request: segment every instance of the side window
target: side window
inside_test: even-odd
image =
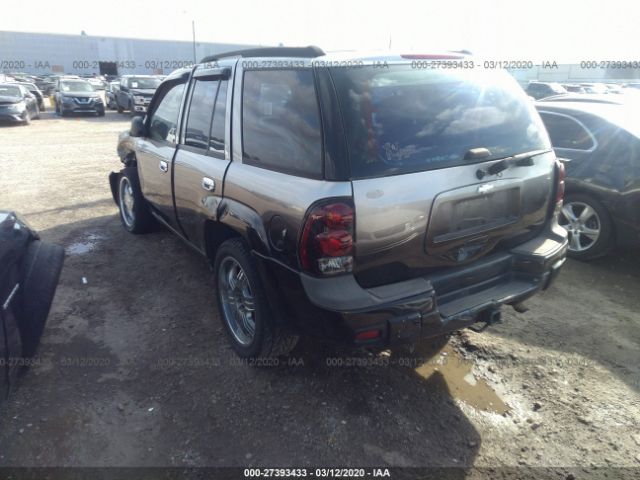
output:
[[[587,130],[572,118],[562,115],[547,113],[541,113],[541,117],[550,136],[551,141],[553,148],[561,148],[581,150],[590,150],[594,145],[593,139]]]
[[[319,176],[322,172],[322,153],[319,111],[313,78],[311,69],[278,71],[274,70],[246,71],[244,75],[242,117],[243,161],[247,164],[309,176]]]
[[[225,145],[225,129],[226,107],[228,80],[221,81],[216,100],[214,114],[211,126],[209,145],[210,150],[215,151],[223,152]]]
[[[176,131],[179,111],[185,84],[173,85],[164,95],[159,104],[153,113],[150,120],[150,138],[155,140],[176,143]]]
[[[218,81],[210,80],[196,80],[194,85],[186,127],[185,140],[185,145],[206,149],[208,148],[209,140],[209,133],[216,95],[218,85]]]

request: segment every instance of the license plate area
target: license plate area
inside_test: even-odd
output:
[[[464,238],[476,236],[500,229],[518,222],[520,218],[521,206],[520,185],[512,185],[501,188],[494,187],[483,193],[478,193],[481,187],[475,186],[443,193],[436,200],[428,229],[427,242],[436,247],[441,244],[455,241]]]

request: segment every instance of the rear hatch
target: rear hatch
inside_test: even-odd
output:
[[[332,74],[342,110],[349,154],[356,218],[356,258],[354,271],[359,283],[368,287],[404,280],[438,270],[471,262],[492,252],[508,249],[536,235],[546,221],[552,196],[555,160],[547,134],[533,105],[513,78],[505,72],[468,70],[417,69],[408,64],[394,64],[385,68],[370,66],[353,69],[332,69]]]

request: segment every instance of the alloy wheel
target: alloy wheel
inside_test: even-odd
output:
[[[255,302],[249,281],[239,262],[230,256],[226,256],[221,262],[218,272],[218,285],[222,306],[224,319],[235,340],[240,344],[244,346],[251,344],[255,335]]]
[[[601,234],[601,220],[594,208],[586,203],[577,201],[566,203],[562,208],[559,218],[559,224],[565,228],[569,233],[569,250],[573,252],[583,252],[588,250],[594,246]]]

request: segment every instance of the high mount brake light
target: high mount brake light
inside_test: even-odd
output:
[[[300,241],[299,250],[299,258],[303,270],[324,275],[330,275],[352,271],[353,266],[354,228],[354,209],[350,201],[339,199],[329,199],[313,206],[307,215]]]

